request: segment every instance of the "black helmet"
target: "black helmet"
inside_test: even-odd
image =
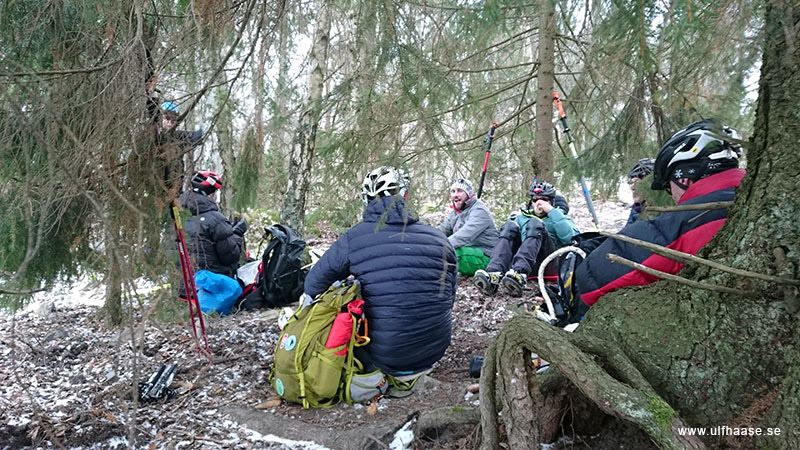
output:
[[[201,170],[201,171],[196,171],[191,180],[193,191],[198,193],[211,194],[222,188],[222,181],[220,176],[214,172]]]
[[[637,178],[641,179],[653,172],[654,162],[655,164],[655,159],[651,158],[642,158],[635,163],[631,169],[629,173],[629,178]]]
[[[738,159],[741,153],[741,146],[736,142],[739,138],[738,132],[722,124],[713,119],[709,119],[692,124],[676,133],[662,145],[654,164],[652,190],[667,190],[670,181],[685,178],[692,180],[697,180],[722,171],[738,167]]]
[[[529,196],[533,198],[534,197],[547,197],[551,203],[555,200],[556,191],[553,185],[549,183],[545,182],[538,182],[534,179],[529,190]]]

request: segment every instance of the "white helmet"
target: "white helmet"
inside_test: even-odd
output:
[[[409,180],[405,173],[400,169],[389,166],[382,166],[373,170],[366,175],[362,183],[362,200],[366,206],[369,201],[381,196],[399,195],[405,197],[409,184]]]

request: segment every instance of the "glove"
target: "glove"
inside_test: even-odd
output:
[[[233,227],[233,232],[238,235],[243,236],[246,232],[248,228],[247,221],[243,218],[237,222]]]
[[[304,293],[300,296],[299,301],[299,309],[303,309],[308,306],[309,306],[314,303],[314,298],[309,295],[310,294]]]

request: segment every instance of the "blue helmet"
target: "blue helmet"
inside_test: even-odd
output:
[[[166,101],[168,102],[163,102],[161,105],[161,110],[164,112],[170,112],[175,114],[179,114],[179,109],[177,105],[171,102]]]

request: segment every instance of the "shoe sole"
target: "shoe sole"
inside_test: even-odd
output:
[[[485,276],[480,275],[476,275],[475,278],[474,283],[478,289],[482,292],[487,295],[492,295],[496,292],[496,288],[492,284]]]
[[[503,278],[500,284],[508,294],[514,297],[521,297],[524,291],[524,287],[519,285],[516,281],[510,278]]]

